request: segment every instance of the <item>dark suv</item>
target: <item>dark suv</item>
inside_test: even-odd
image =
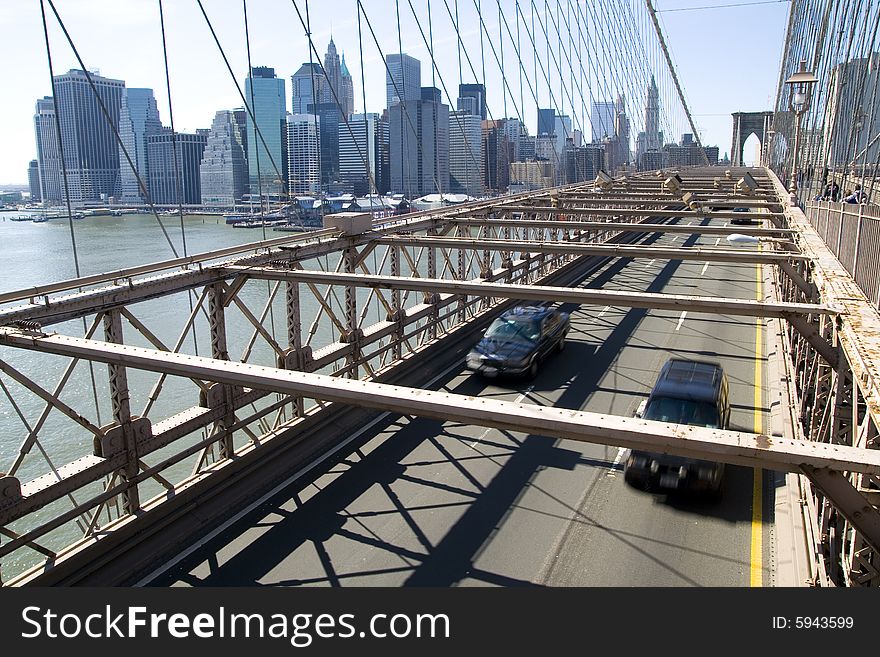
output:
[[[726,375],[719,363],[673,358],[665,363],[649,396],[637,415],[645,419],[664,422],[727,429],[730,417],[729,388]],[[633,450],[625,464],[625,481],[634,487],[645,490],[686,490],[704,492],[720,498],[724,464],[682,457]]]

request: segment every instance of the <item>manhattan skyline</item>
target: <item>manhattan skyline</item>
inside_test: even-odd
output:
[[[322,60],[331,37],[352,75],[354,112],[381,112],[385,104],[385,69],[381,56],[401,51],[422,61],[422,86],[446,86],[453,98],[442,97],[453,109],[459,83],[481,83],[480,30],[473,6],[461,2],[461,40],[474,59],[476,78],[465,64],[459,78],[456,36],[442,5],[434,8],[433,44],[440,75],[432,68],[430,56],[408,4],[400,3],[401,34],[399,43],[394,12],[388,12],[389,3],[369,0],[362,2],[382,50],[381,55],[366,24],[358,40],[356,3],[337,3],[309,6],[313,42],[318,52],[310,54],[312,61]],[[169,126],[169,111],[156,3],[149,0],[131,0],[122,9],[91,0],[76,3],[56,0],[57,7],[88,69],[97,69],[106,77],[125,80],[127,87],[153,88],[162,121]],[[210,127],[216,111],[242,106],[241,99],[196,3],[165,1],[165,20],[175,127],[179,133]],[[32,131],[35,98],[52,95],[38,7],[20,5],[0,7],[0,19],[18,27],[0,48],[18,47],[12,76],[16,93],[2,110],[6,125],[18,125],[0,161],[0,182],[25,184],[28,164],[36,155]],[[688,71],[698,63],[677,43],[684,43],[679,28],[706,25],[706,19],[721,12],[693,11],[660,15],[704,144],[717,144],[725,153],[730,129],[729,112],[769,107],[775,87],[775,71],[765,75],[763,85],[724,86],[742,100],[720,112],[701,112],[716,109],[724,93],[700,95],[706,84],[691,83]],[[292,3],[276,2],[249,5],[251,65],[272,67],[285,82],[310,58],[304,31]],[[490,118],[522,117],[531,134],[535,132],[538,106],[553,107],[545,83],[536,85],[537,105],[528,90],[520,97],[516,63],[508,70],[507,91],[493,58],[487,54],[485,84]],[[234,12],[228,3],[203,2],[242,91],[248,70],[240,6]],[[626,89],[603,88],[597,83],[582,107],[557,102],[560,112],[572,115],[573,127],[589,134],[590,102],[611,101]],[[79,67],[50,12],[48,18],[55,76]],[[755,8],[748,16],[773,15],[775,27],[765,20],[757,28],[777,37],[784,26],[785,12],[774,6]],[[498,16],[484,8],[485,28],[490,35],[498,35]],[[631,97],[631,114],[638,115],[643,101]],[[724,10],[725,19],[743,15],[745,9]],[[421,20],[426,23],[426,7],[413,5]],[[657,10],[687,3],[657,2]],[[510,16],[515,16],[513,2],[501,3]],[[712,60],[704,51],[699,59]],[[338,11],[343,4],[353,11]]]

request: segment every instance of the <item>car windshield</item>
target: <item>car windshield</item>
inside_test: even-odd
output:
[[[532,319],[516,317],[503,317],[495,320],[490,326],[484,337],[501,341],[528,344],[536,342],[540,335],[540,327],[538,323]]]
[[[649,403],[643,415],[644,419],[673,423],[718,428],[719,424],[719,418],[717,409],[713,403],[664,397],[655,397]]]

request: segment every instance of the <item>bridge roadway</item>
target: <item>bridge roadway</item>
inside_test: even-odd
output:
[[[165,586],[329,585],[334,586],[730,586],[771,585],[770,473],[764,472],[756,488],[752,469],[728,466],[721,502],[713,503],[680,496],[651,495],[630,489],[622,479],[623,450],[417,418],[397,418],[363,434],[316,471],[277,492],[143,584]],[[663,362],[671,355],[718,359],[726,369],[731,383],[732,428],[751,431],[764,422],[765,403],[761,384],[757,408],[755,379],[765,377],[759,323],[751,318],[689,314],[625,308],[571,307],[572,327],[565,351],[552,357],[533,382],[484,380],[457,365],[437,385],[451,392],[631,416],[647,394]],[[607,262],[582,283],[587,287],[756,299],[759,272],[755,264],[617,259]],[[660,246],[725,246],[724,237],[654,233],[641,241]]]

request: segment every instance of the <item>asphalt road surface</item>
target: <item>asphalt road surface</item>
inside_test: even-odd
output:
[[[160,586],[316,585],[321,586],[741,586],[772,584],[770,478],[749,468],[727,466],[721,501],[712,502],[681,495],[654,495],[630,489],[623,481],[622,449],[418,418],[398,418],[367,434],[304,483],[291,484],[148,582]],[[765,422],[761,325],[755,318],[619,308],[568,307],[573,323],[564,351],[549,358],[535,381],[491,381],[457,367],[435,386],[456,393],[630,416],[647,395],[664,361],[671,356],[715,359],[723,365],[731,382],[732,428],[753,431]],[[618,258],[605,265],[582,284],[597,288],[756,299],[758,268],[754,265]],[[643,244],[726,247],[724,238],[652,234]]]

